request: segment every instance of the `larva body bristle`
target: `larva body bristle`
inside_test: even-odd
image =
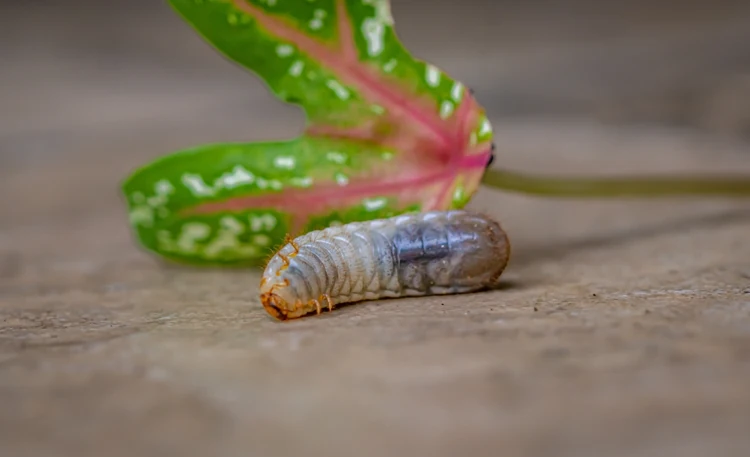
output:
[[[269,260],[261,281],[261,302],[270,315],[282,320],[333,309],[334,304],[386,298],[464,293],[483,289],[494,284],[503,272],[509,260],[510,246],[507,235],[497,222],[485,215],[463,210],[406,214],[392,218],[352,223],[310,232],[288,242]]]

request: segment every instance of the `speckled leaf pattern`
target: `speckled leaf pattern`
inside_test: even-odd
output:
[[[288,141],[204,145],[164,157],[135,171],[123,185],[133,226],[141,243],[148,249],[170,259],[196,264],[261,265],[288,234],[294,235],[333,224],[384,217],[411,211],[464,207],[478,186],[490,156],[492,130],[484,112],[465,87],[431,64],[416,59],[398,42],[388,0],[169,0],[174,9],[220,52],[258,76],[280,100],[303,107],[307,120],[303,137]]]

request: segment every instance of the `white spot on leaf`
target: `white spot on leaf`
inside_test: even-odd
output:
[[[185,253],[194,253],[196,250],[196,241],[206,238],[210,233],[210,228],[207,224],[198,222],[189,222],[183,225],[179,238],[176,243],[178,248]]]
[[[319,30],[323,25],[323,20],[327,14],[325,10],[319,9],[314,10],[314,17],[309,23],[309,27],[314,30]]]
[[[362,4],[373,6],[375,10],[375,18],[384,24],[393,25],[394,21],[392,16],[391,9],[390,0],[362,0]]]
[[[329,161],[340,164],[344,164],[346,162],[347,156],[344,154],[340,152],[336,151],[330,151],[326,153],[326,157]]]
[[[149,227],[153,225],[154,216],[152,208],[148,206],[142,205],[144,206],[138,206],[132,209],[129,213],[129,220],[132,225],[140,225]]]
[[[286,57],[290,55],[294,52],[294,48],[290,45],[286,44],[281,44],[276,47],[276,54],[280,57]]]
[[[492,133],[492,129],[489,120],[485,117],[484,119],[483,117],[481,124],[479,134],[484,136]]]
[[[291,169],[294,168],[296,162],[294,157],[286,156],[278,156],[274,158],[274,165],[279,168]]]
[[[426,72],[425,77],[427,84],[431,87],[437,87],[440,82],[440,70],[433,65],[429,64],[426,67]]]
[[[384,40],[385,24],[382,22],[374,18],[368,18],[363,21],[362,26],[362,32],[367,43],[367,48],[369,56],[378,56],[384,49]]]
[[[222,174],[216,181],[215,186],[221,188],[232,189],[242,185],[252,184],[255,180],[255,175],[240,165],[237,165],[229,172]]]
[[[343,186],[348,184],[349,182],[349,177],[341,172],[337,172],[334,176],[334,180],[335,180],[337,184]]]
[[[229,216],[225,216],[220,221],[221,229],[219,233],[213,241],[205,247],[203,254],[207,257],[215,258],[224,252],[228,252],[236,256],[237,255],[245,257],[257,255],[260,251],[256,246],[243,244],[239,241],[238,237],[244,230],[244,226],[236,218]]]
[[[297,60],[290,66],[289,70],[289,74],[295,77],[297,77],[301,75],[304,69],[304,62]]]
[[[350,95],[349,91],[344,87],[337,81],[331,79],[326,82],[327,87],[331,89],[336,94],[339,99],[343,100],[347,100]]]
[[[175,189],[173,185],[166,179],[163,179],[155,183],[154,187],[155,191],[158,195],[168,195],[174,193]]]
[[[250,230],[253,232],[259,232],[263,230],[270,231],[275,227],[277,222],[275,217],[270,214],[265,214],[261,215],[254,215],[250,216]]]
[[[268,181],[270,189],[279,190],[280,190],[284,187],[282,182],[278,180],[274,179]]]
[[[312,185],[313,181],[312,177],[307,176],[305,177],[294,177],[290,179],[291,184],[298,187],[309,187]]]
[[[235,218],[231,216],[225,216],[220,220],[220,224],[224,229],[234,233],[241,234],[244,230],[244,225]]]
[[[456,202],[460,202],[464,200],[465,196],[465,190],[463,186],[459,185],[457,185],[454,190],[453,195],[453,200]]]
[[[464,90],[464,87],[462,83],[458,82],[456,82],[452,87],[451,92],[451,96],[453,100],[457,103],[461,101]]]
[[[155,208],[163,205],[167,203],[167,197],[164,195],[155,195],[153,196],[148,198],[147,201],[148,205],[149,205]]]
[[[184,174],[181,179],[182,183],[189,189],[194,196],[198,197],[211,196],[215,194],[215,191],[203,181],[203,179],[200,175],[194,174]]]
[[[443,120],[447,118],[453,113],[454,109],[454,104],[451,102],[446,100],[441,103],[440,110],[440,116]]]
[[[380,197],[374,198],[364,199],[362,203],[366,210],[371,211],[377,210],[382,208],[386,206],[387,202],[386,198]]]

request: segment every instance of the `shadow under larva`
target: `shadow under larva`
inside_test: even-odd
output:
[[[508,264],[510,253],[510,243],[507,235],[498,222],[483,214],[465,210],[452,210],[405,214],[389,218],[352,223],[310,232],[289,241],[269,260],[260,282],[260,300],[267,312],[281,321],[333,309],[338,304],[397,297],[457,294],[481,290],[495,285]]]

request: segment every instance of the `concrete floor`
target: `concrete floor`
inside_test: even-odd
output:
[[[0,34],[0,215],[0,456],[433,456],[747,456],[750,441],[750,201],[683,199],[643,201],[557,201],[482,190],[470,205],[498,216],[512,238],[513,256],[500,291],[438,298],[390,300],[343,307],[331,314],[281,324],[271,319],[257,303],[258,271],[223,271],[168,267],[141,251],[131,239],[117,185],[134,167],[171,150],[219,140],[276,138],[301,121],[300,113],[277,102],[252,78],[214,53],[164,5],[151,2],[96,2],[71,12],[68,3],[47,1],[28,6],[2,6]],[[539,1],[520,7],[508,1],[478,2],[438,2],[425,14],[417,1],[393,5],[399,31],[409,48],[473,87],[495,125],[500,166],[544,172],[744,171],[750,173],[750,8],[739,2],[666,2],[611,8],[570,1],[564,9]]]

